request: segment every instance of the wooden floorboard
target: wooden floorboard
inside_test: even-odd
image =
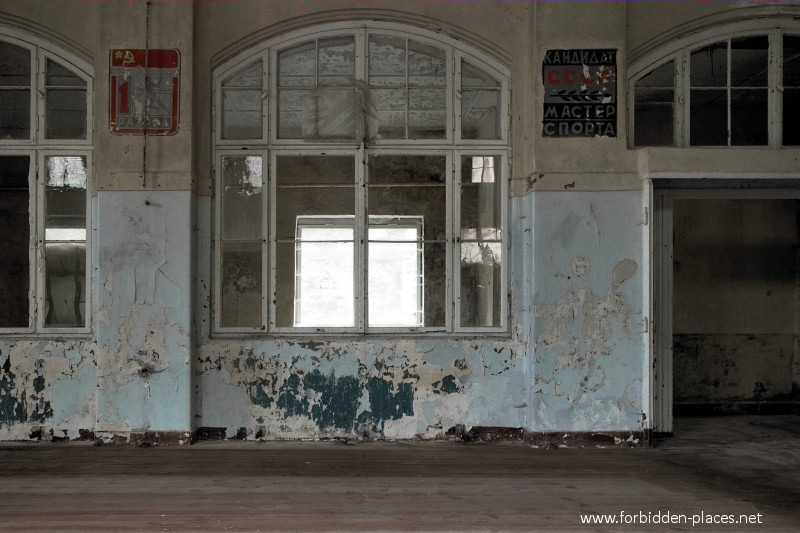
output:
[[[729,417],[720,421],[683,421],[686,432],[651,449],[539,449],[517,444],[409,443],[366,443],[354,445],[326,442],[237,442],[203,443],[189,447],[92,446],[88,443],[0,444],[0,531],[668,531],[800,531],[800,417]],[[581,513],[627,514],[668,512],[687,514],[762,514],[762,525],[628,525],[583,525]]]

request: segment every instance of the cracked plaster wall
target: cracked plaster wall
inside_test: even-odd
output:
[[[643,304],[642,237],[641,199],[638,191],[620,192],[540,192],[535,194],[532,208],[534,220],[534,295],[532,427],[541,431],[570,429],[575,431],[641,429],[646,426],[643,403],[645,357]]]
[[[98,267],[98,308],[96,313],[98,377],[97,430],[110,432],[140,430],[187,431],[191,429],[190,401],[191,389],[190,353],[191,273],[191,193],[187,191],[112,192],[102,190],[98,195],[99,210]]]

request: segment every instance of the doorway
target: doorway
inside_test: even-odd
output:
[[[783,187],[786,183],[719,180],[716,188],[708,188],[708,181],[664,180],[654,182],[653,272],[653,428],[656,433],[673,433],[673,417],[736,414],[797,414],[800,384],[800,365],[798,339],[800,316],[800,191]]]

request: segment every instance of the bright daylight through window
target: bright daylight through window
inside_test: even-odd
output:
[[[508,76],[504,68],[483,55],[423,31],[376,23],[373,27],[338,25],[295,34],[264,45],[216,70],[215,141],[217,149],[216,328],[223,332],[441,332],[505,331],[507,321],[506,188],[508,177]]]

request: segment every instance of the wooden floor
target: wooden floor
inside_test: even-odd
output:
[[[650,449],[539,449],[510,444],[415,443],[256,443],[236,442],[202,443],[191,447],[141,448],[121,446],[93,446],[84,443],[24,444],[13,443],[0,446],[0,531],[460,531],[481,530],[552,531],[800,531],[800,416],[683,419],[676,424],[676,437]],[[581,525],[581,513],[621,514],[666,512],[687,514],[762,514],[762,525],[610,525]]]

